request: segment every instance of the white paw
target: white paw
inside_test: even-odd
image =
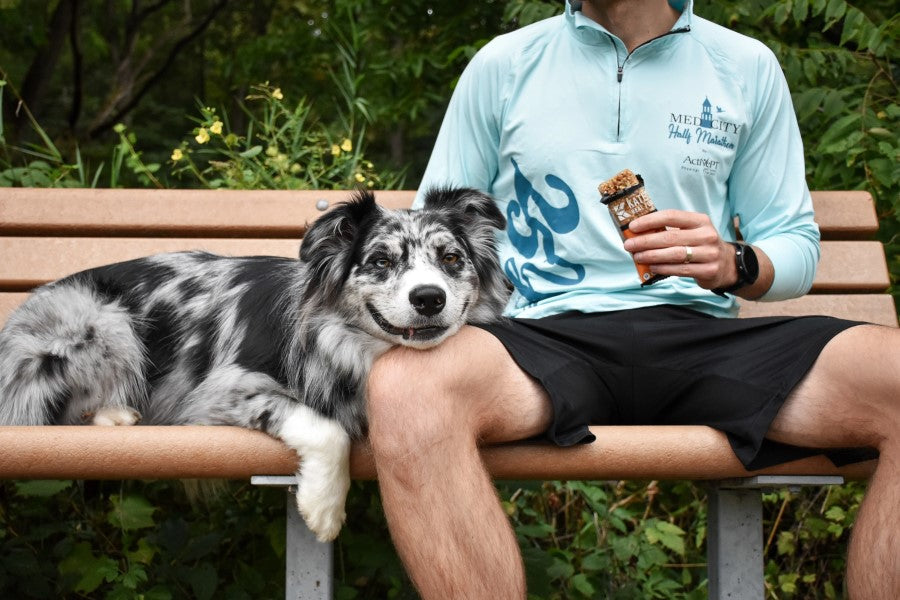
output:
[[[310,492],[307,486],[305,490],[301,479],[301,484],[298,488],[296,495],[298,509],[306,524],[320,542],[329,542],[334,540],[338,535],[346,518],[345,503],[346,492],[329,495],[321,494],[322,490],[315,492]]]
[[[322,416],[308,407],[300,405],[286,418],[277,436],[296,451],[300,458],[296,499],[298,508],[307,525],[320,541],[327,542],[336,538],[345,520],[345,499],[350,486],[349,457],[351,444],[349,436],[337,422]]]
[[[108,426],[127,426],[134,425],[140,421],[141,415],[135,410],[129,407],[103,407],[94,414],[91,422],[93,425]]]

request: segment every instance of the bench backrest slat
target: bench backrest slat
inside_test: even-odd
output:
[[[0,193],[0,235],[153,236],[208,237],[299,237],[308,223],[323,213],[317,206],[321,200],[329,207],[350,197],[350,192],[306,190],[290,191],[258,190],[161,190],[4,188]],[[871,238],[878,229],[877,217],[871,195],[862,191],[816,191],[812,193],[818,222],[824,238],[836,235],[841,239]],[[408,208],[415,194],[412,190],[375,192],[379,203],[390,208]]]
[[[0,324],[23,300],[28,289],[82,269],[166,251],[201,249],[228,255],[258,255],[297,256],[300,240],[308,224],[353,193],[348,191],[62,189],[6,188],[0,190]],[[879,226],[871,195],[862,191],[814,191],[812,196],[822,236],[822,256],[811,295],[796,300],[778,303],[742,303],[744,315],[827,314],[891,325],[898,325],[892,297],[885,293],[890,281],[882,244],[872,240]],[[407,208],[412,202],[414,191],[376,191],[377,202],[389,208]]]
[[[329,208],[352,197],[350,191],[214,190],[70,189],[8,188],[0,191],[0,235],[110,236],[149,237],[249,237],[300,239],[307,226]],[[377,191],[378,204],[391,208],[408,208],[412,202],[414,191]]]

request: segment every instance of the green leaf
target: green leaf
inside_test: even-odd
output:
[[[567,579],[572,576],[574,572],[574,568],[571,563],[559,559],[555,559],[552,565],[547,570],[548,575],[555,579]]]
[[[129,570],[122,576],[121,580],[124,587],[130,590],[136,590],[139,585],[148,581],[148,576],[146,571],[142,565],[138,564],[135,564],[130,566]]]
[[[70,480],[33,480],[31,481],[15,482],[16,491],[18,495],[25,497],[50,497],[70,487],[74,483]]]
[[[639,551],[639,545],[636,538],[632,536],[626,536],[624,537],[616,537],[611,540],[610,544],[617,560],[622,561],[628,561],[633,557],[637,555]]]
[[[548,535],[554,531],[554,527],[546,523],[537,523],[533,524],[521,525],[516,526],[517,533],[528,537],[541,538]]]
[[[792,532],[786,531],[779,532],[777,543],[777,551],[779,555],[793,555],[796,551],[796,537]]]
[[[569,580],[571,586],[585,597],[591,598],[595,597],[595,589],[588,579],[586,575],[582,574],[577,574]]]
[[[599,551],[594,551],[581,559],[581,569],[587,571],[607,571],[610,567],[610,561],[608,556],[606,553]]]
[[[137,543],[137,550],[126,552],[126,557],[130,561],[148,565],[153,561],[154,556],[158,553],[159,548],[154,545],[152,547],[146,538],[140,538]]]
[[[779,589],[788,594],[792,594],[797,591],[797,587],[796,583],[799,578],[799,574],[788,574],[784,575],[780,575],[778,579],[779,581]]]
[[[684,538],[685,532],[679,527],[666,521],[656,520],[649,520],[644,533],[648,540],[652,544],[660,543],[667,548],[683,556],[685,550]]]
[[[140,496],[113,496],[111,499],[113,507],[108,514],[107,519],[109,523],[126,531],[156,526],[153,517],[156,507],[152,506],[147,499]]]
[[[808,0],[794,0],[792,15],[793,18],[796,23],[802,23],[807,17],[808,12],[809,8]]]
[[[78,575],[78,579],[74,586],[75,592],[90,593],[97,589],[104,581],[111,582],[118,576],[118,567],[116,561],[106,556],[95,557],[88,542],[80,542],[73,547],[73,551],[59,563],[58,568],[61,575]]]
[[[847,8],[847,3],[843,0],[830,0],[825,11],[825,19],[832,24],[843,17]]]
[[[242,158],[251,158],[255,157],[261,153],[263,149],[262,145],[257,145],[252,147],[247,150],[240,153],[239,156]]]
[[[839,522],[843,522],[846,520],[847,516],[846,512],[839,506],[832,506],[827,510],[825,514],[826,518],[832,521]]]
[[[794,104],[798,119],[802,121],[816,112],[822,104],[826,96],[828,91],[823,88],[816,88],[815,87],[806,90],[796,95],[794,99]]]
[[[860,114],[854,113],[842,117],[833,123],[821,137],[819,143],[820,146],[825,146],[845,138],[851,132],[858,129],[858,125],[860,118]]]
[[[218,583],[218,575],[214,567],[209,563],[204,562],[198,567],[191,569],[186,577],[197,600],[209,600],[214,596]]]

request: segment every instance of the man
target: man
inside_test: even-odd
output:
[[[818,235],[804,178],[802,147],[789,93],[775,58],[763,45],[692,15],[691,2],[668,3],[664,0],[598,0],[568,3],[565,14],[496,38],[474,57],[455,90],[422,185],[457,183],[491,192],[510,222],[501,240],[501,261],[515,288],[503,324],[467,328],[432,352],[393,350],[376,363],[368,385],[370,433],[387,519],[399,553],[423,598],[523,598],[524,576],[516,541],[478,454],[477,445],[539,436],[563,446],[591,441],[588,424],[619,423],[709,424],[726,432],[738,457],[750,468],[797,458],[800,448],[871,447],[881,452],[878,468],[857,521],[849,554],[848,587],[856,600],[900,597],[900,561],[895,532],[900,509],[900,334],[892,329],[825,318],[764,320],[728,318],[736,312],[735,296],[772,301],[804,294],[811,285],[818,256]],[[599,198],[596,185],[626,168],[642,175],[659,210],[629,225],[635,236],[624,243]],[[632,259],[669,278],[641,287]],[[733,245],[735,216],[748,246]]]

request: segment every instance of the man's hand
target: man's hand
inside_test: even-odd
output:
[[[631,222],[630,227],[632,232],[638,235],[625,241],[625,249],[632,253],[636,262],[649,265],[653,273],[694,278],[699,286],[706,289],[714,289],[733,285],[738,278],[735,262],[735,252],[733,247],[722,239],[706,214],[677,210],[662,210],[641,217]],[[662,231],[652,232],[656,229],[666,229]]]

